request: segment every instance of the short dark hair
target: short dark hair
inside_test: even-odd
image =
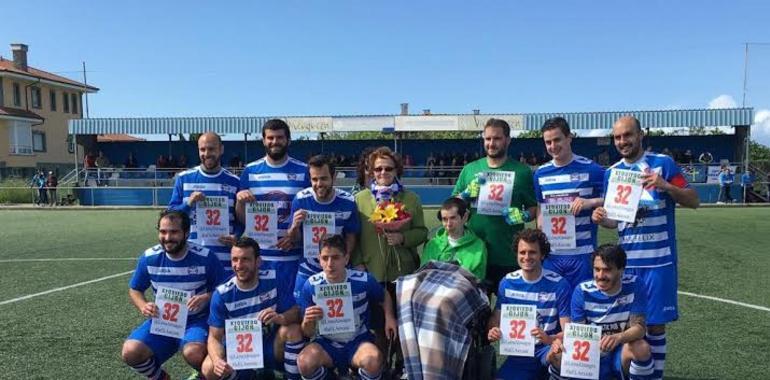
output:
[[[441,210],[449,210],[453,208],[457,208],[457,212],[460,217],[464,217],[468,210],[468,206],[467,202],[460,198],[456,197],[450,197],[443,202],[437,214],[439,221],[442,219],[441,214]]]
[[[335,234],[326,234],[321,237],[319,244],[319,252],[325,248],[335,248],[340,250],[343,254],[347,254],[346,245],[345,239],[341,235]]]
[[[544,259],[549,255],[551,248],[550,244],[547,237],[543,231],[537,229],[527,228],[518,233],[515,238],[512,247],[513,251],[517,253],[518,249],[519,242],[523,240],[524,241],[531,244],[536,242],[538,246],[543,259]]]
[[[625,250],[617,244],[603,244],[594,251],[591,256],[591,261],[592,267],[596,257],[599,257],[605,265],[612,266],[618,269],[623,269],[626,267],[627,257]]]
[[[319,154],[312,157],[308,160],[307,165],[311,167],[317,168],[321,168],[326,165],[329,169],[329,172],[332,178],[334,178],[335,172],[335,165],[331,161],[329,157],[323,154]]]
[[[190,233],[190,225],[191,223],[189,215],[186,213],[179,211],[167,209],[168,210],[164,210],[160,213],[156,228],[159,230],[160,228],[160,223],[162,219],[167,218],[173,221],[180,221],[182,230],[186,233]]]
[[[258,242],[250,237],[242,236],[237,240],[233,246],[239,248],[243,249],[250,248],[254,254],[255,259],[259,257],[261,252]]]
[[[283,130],[286,136],[287,140],[291,140],[290,129],[288,125],[284,120],[278,119],[270,119],[263,125],[262,130],[262,137],[264,138],[266,135],[266,130],[271,130],[275,131],[279,130]]]
[[[545,121],[540,131],[543,133],[550,130],[558,128],[564,135],[566,137],[570,137],[571,133],[569,124],[566,119],[560,116],[550,118]]]
[[[505,136],[508,137],[510,136],[510,126],[505,120],[501,119],[493,118],[489,118],[484,126],[484,130],[491,127],[497,128],[501,128],[502,129]]]
[[[365,180],[366,180],[367,175],[370,171],[368,169],[368,156],[374,151],[375,147],[365,147],[361,153],[356,169],[356,181],[360,187],[364,188],[368,185]]]

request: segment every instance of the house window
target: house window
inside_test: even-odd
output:
[[[31,90],[31,107],[33,108],[40,109],[41,107],[41,99],[42,97],[40,88],[36,87],[33,87],[29,90]]]
[[[32,134],[33,152],[46,152],[46,136],[44,132],[38,131],[33,131]]]
[[[33,155],[33,142],[30,124],[16,121],[12,121],[9,127],[9,153],[13,155]]]
[[[21,107],[21,91],[20,86],[19,84],[14,82],[13,85],[13,103],[15,107]]]
[[[69,97],[67,93],[65,92],[62,93],[63,105],[63,112],[65,113],[69,113],[70,109],[69,104]]]
[[[73,93],[72,95],[71,93],[71,109],[73,114],[78,114],[78,107],[77,94]]]
[[[56,94],[55,90],[50,90],[49,96],[50,102],[50,110],[52,111],[56,111],[57,109],[57,101]]]
[[[4,96],[3,83],[2,77],[0,77],[0,107],[5,106],[4,100]]]

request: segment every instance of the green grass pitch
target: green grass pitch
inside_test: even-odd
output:
[[[123,339],[143,319],[129,302],[127,295],[128,274],[62,291],[4,304],[7,300],[129,271],[135,267],[135,258],[146,248],[156,243],[155,226],[157,211],[138,210],[2,210],[0,214],[0,355],[3,365],[0,378],[63,379],[138,379],[120,360],[120,350]],[[770,208],[679,210],[677,214],[679,245],[679,290],[762,306],[770,306]],[[666,379],[761,379],[767,376],[770,341],[770,312],[688,296],[679,295],[680,320],[669,326]],[[190,372],[178,355],[165,365],[174,378],[186,377]],[[614,231],[603,230],[601,236],[602,242],[615,241]],[[426,219],[432,227],[436,225],[435,210],[426,210]],[[109,260],[62,261],[63,258],[104,258]],[[53,261],[8,262],[15,259],[58,259]]]

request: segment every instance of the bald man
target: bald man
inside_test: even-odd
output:
[[[234,205],[239,184],[239,177],[229,172],[221,166],[221,158],[223,154],[224,148],[221,138],[216,133],[208,132],[200,136],[197,142],[200,165],[177,174],[173,193],[167,209],[185,212],[191,217],[191,228],[189,240],[204,246],[215,253],[225,270],[225,280],[232,275],[230,260],[230,247],[235,241],[235,236],[239,236],[243,231],[242,226],[236,221]],[[226,201],[228,212],[226,216],[215,210],[198,216],[197,209],[208,196],[212,200],[217,199]],[[205,234],[204,228],[211,226],[224,226],[228,225],[228,233],[213,237]],[[206,216],[201,220],[197,220],[200,216]]]
[[[654,379],[662,379],[666,352],[665,325],[678,319],[677,293],[677,249],[675,223],[675,209],[677,203],[688,208],[697,208],[700,202],[697,192],[691,187],[675,162],[668,156],[645,151],[642,146],[643,133],[640,122],[632,116],[623,116],[615,122],[612,129],[614,144],[622,159],[606,171],[603,194],[607,195],[609,178],[614,170],[627,170],[641,172],[643,189],[635,221],[630,223],[608,219],[606,209],[599,207],[595,209],[592,215],[593,222],[608,228],[617,228],[620,245],[627,253],[626,273],[635,275],[640,279],[648,299],[646,317],[648,326],[646,339],[652,349],[655,368]]]

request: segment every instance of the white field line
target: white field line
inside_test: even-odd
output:
[[[710,296],[703,295],[687,292],[682,291],[678,291],[678,293],[684,295],[692,297],[705,299],[725,303],[740,306],[753,309],[770,312],[770,308],[741,302]]]
[[[131,257],[109,258],[99,257],[101,258],[51,258],[29,259],[0,259],[0,263],[32,262],[46,262],[69,261],[135,261],[139,259],[136,257]]]
[[[99,278],[70,285],[62,287],[55,288],[41,292],[23,296],[3,301],[0,301],[0,306],[17,302],[52,293],[66,290],[102,281],[131,274],[135,270],[130,270],[132,271],[123,272]]]

